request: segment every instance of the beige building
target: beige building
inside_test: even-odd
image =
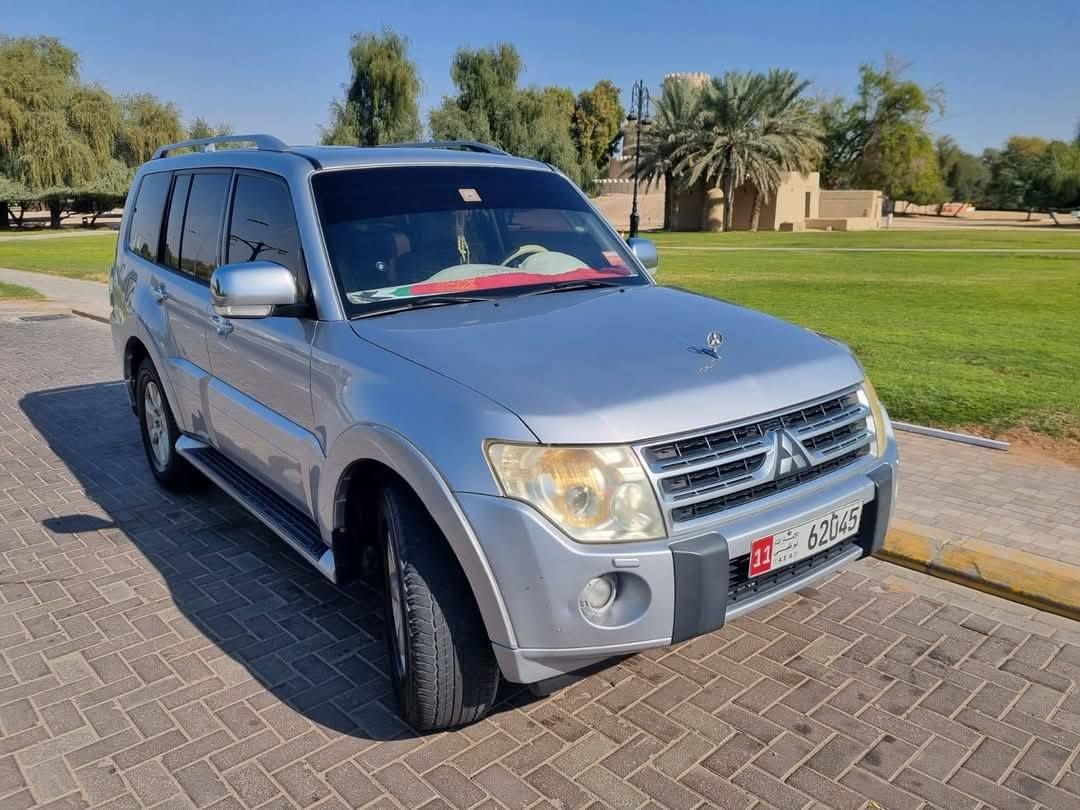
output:
[[[873,190],[821,190],[817,171],[806,174],[786,173],[777,191],[762,203],[758,226],[759,230],[789,231],[818,230],[866,230],[879,228],[883,194]],[[672,202],[672,229],[678,231],[722,231],[724,215],[724,197],[722,189],[709,187],[703,181],[690,189],[677,191]],[[617,158],[611,162],[615,166],[616,176],[598,181],[594,201],[606,217],[619,229],[628,230],[633,188],[630,158]],[[664,185],[661,181],[650,186],[640,183],[638,205],[642,230],[661,229],[664,221]],[[736,189],[734,197],[733,230],[749,230],[755,189],[745,184]]]
[[[777,191],[761,204],[758,230],[799,231],[809,229],[832,230],[867,230],[879,227],[882,204],[882,192],[871,190],[821,190],[818,172],[804,174],[790,172],[785,174]],[[622,155],[610,160],[607,177],[598,181],[594,201],[607,218],[620,230],[628,230],[633,197],[633,154],[636,143],[637,127],[630,123],[624,130]],[[721,231],[723,227],[725,201],[722,189],[709,187],[702,181],[692,188],[678,190],[672,201],[671,228],[678,231]],[[642,231],[660,229],[664,223],[664,184],[662,180],[649,186],[639,184],[638,207]],[[733,230],[749,230],[751,221],[754,197],[754,188],[746,183],[734,191]],[[702,87],[711,77],[706,73],[673,73],[665,75],[665,80],[677,78]]]

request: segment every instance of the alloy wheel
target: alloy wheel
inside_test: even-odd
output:
[[[387,583],[394,635],[393,642],[393,664],[398,678],[403,679],[406,672],[406,649],[407,643],[404,610],[404,597],[401,579],[400,568],[394,542],[388,528],[385,539],[386,547]]]
[[[172,449],[169,443],[169,433],[161,393],[155,381],[151,380],[145,385],[144,396],[144,414],[145,426],[156,466],[161,470],[167,469]]]

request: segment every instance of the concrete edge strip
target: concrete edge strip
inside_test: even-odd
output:
[[[992,439],[909,423],[894,420],[893,425],[895,429],[911,433],[993,449],[1006,451],[1010,448],[1009,442]]]
[[[83,310],[72,308],[71,310],[72,314],[102,323],[107,324],[109,323],[109,318]]]
[[[1080,566],[1061,562],[1029,552],[969,538],[940,540],[903,529],[893,529],[887,535],[884,548],[875,554],[880,559],[976,589],[1015,602],[1080,621]]]

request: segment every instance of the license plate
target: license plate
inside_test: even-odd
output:
[[[861,518],[862,502],[847,505],[813,520],[776,534],[758,539],[752,542],[749,565],[749,577],[755,577],[783,567],[820,552],[857,533]]]

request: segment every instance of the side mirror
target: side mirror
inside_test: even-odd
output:
[[[271,315],[275,307],[296,305],[299,301],[299,294],[294,276],[286,267],[267,261],[251,261],[224,265],[216,269],[211,276],[210,285],[212,303],[215,314],[231,318],[263,318]]]
[[[633,253],[651,275],[657,271],[659,264],[659,258],[655,244],[649,239],[635,237],[627,240],[627,243]]]

